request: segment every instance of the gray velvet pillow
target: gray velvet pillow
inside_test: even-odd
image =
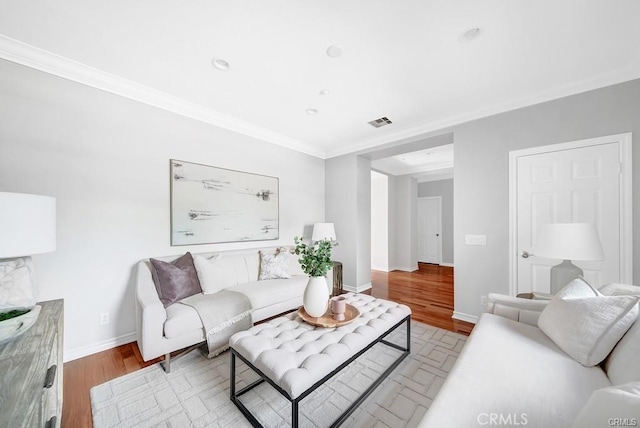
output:
[[[170,263],[165,262],[155,259],[150,259],[152,275],[159,297],[165,308],[173,303],[182,299],[202,292],[193,260],[192,256],[188,251],[186,254]]]

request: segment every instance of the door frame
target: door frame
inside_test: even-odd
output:
[[[439,234],[438,247],[439,247],[437,264],[440,265],[442,264],[442,196],[425,196],[423,197],[418,197],[418,203],[420,200],[435,199],[439,200],[439,215],[438,228]],[[418,250],[418,262],[420,262],[420,255]],[[417,204],[418,210],[420,212],[420,203]],[[419,230],[418,233],[419,236]]]
[[[620,237],[620,282],[631,284],[633,280],[633,231],[632,176],[632,132],[594,138],[541,146],[519,150],[509,151],[509,287],[510,295],[515,296],[517,292],[517,266],[519,254],[519,249],[517,247],[517,162],[520,157],[600,145],[615,142],[619,143],[620,181],[620,224],[621,228]]]

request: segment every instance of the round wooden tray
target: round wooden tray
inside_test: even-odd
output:
[[[334,320],[330,307],[322,317],[312,317],[308,315],[303,306],[299,308],[298,315],[302,320],[309,324],[316,326],[328,328],[343,326],[349,323],[359,316],[360,314],[358,309],[352,305],[346,303],[345,319],[341,321]]]

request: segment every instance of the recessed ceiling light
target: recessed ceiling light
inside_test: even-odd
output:
[[[306,114],[311,115],[316,115],[318,112],[318,110],[313,108],[310,108],[306,110]]]
[[[338,45],[332,45],[327,48],[326,53],[329,57],[333,58],[337,58],[341,56],[342,56],[343,50],[342,46]]]
[[[481,31],[480,28],[473,28],[466,31],[459,37],[459,41],[462,42],[467,42],[471,41],[475,39],[479,36]]]
[[[327,89],[324,89],[319,92],[319,95],[327,95],[331,92]]]
[[[223,71],[227,71],[231,68],[229,62],[221,58],[213,58],[211,62],[213,66],[214,67],[219,70]]]

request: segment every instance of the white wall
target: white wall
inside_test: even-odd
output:
[[[292,244],[294,235],[302,235],[304,226],[325,219],[324,161],[252,138],[244,136],[8,62],[0,60],[0,191],[20,192],[55,196],[57,200],[57,248],[55,252],[34,257],[40,281],[41,300],[65,298],[65,359],[71,359],[135,339],[134,287],[131,276],[135,262],[147,257],[227,249]],[[170,247],[169,198],[169,158],[279,177],[280,195],[280,240],[271,241],[180,247]],[[110,312],[111,323],[105,326],[98,325],[100,312]]]
[[[386,175],[371,171],[371,266],[373,270],[389,271],[389,198],[388,179]]]

